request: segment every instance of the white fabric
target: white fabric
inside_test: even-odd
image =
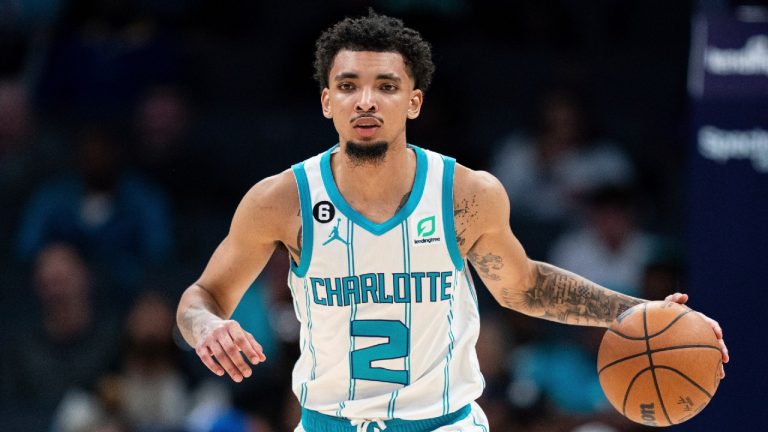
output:
[[[300,340],[301,354],[293,370],[293,390],[303,407],[328,415],[357,419],[383,419],[398,418],[410,420],[438,417],[454,411],[479,397],[484,385],[475,350],[479,329],[479,314],[469,274],[458,270],[451,259],[447,245],[455,237],[446,238],[443,225],[442,202],[443,157],[426,150],[428,165],[422,198],[406,220],[379,236],[354,223],[336,205],[333,221],[322,223],[313,218],[313,250],[306,276],[302,278],[291,272],[289,278],[297,318],[301,324]],[[343,306],[328,306],[317,303],[314,296],[327,297],[324,285],[313,288],[312,277],[334,284],[335,279],[352,275],[383,274],[387,294],[392,295],[394,273],[424,273],[428,272],[447,273],[446,279],[451,285],[445,292],[451,299],[441,300],[439,286],[436,293],[437,301],[431,301],[430,280],[422,277],[422,302],[416,302],[413,286],[410,303],[365,303]],[[350,366],[352,351],[389,343],[385,337],[350,337],[352,320],[398,321],[408,328],[408,356],[372,361],[370,367],[399,371],[409,370],[410,384],[351,378]],[[319,155],[306,161],[304,165],[309,184],[312,206],[322,201],[332,201],[323,183]],[[418,222],[434,216],[434,242],[417,244]]]
[[[357,432],[367,432],[369,427],[374,424],[377,426],[380,431],[386,430],[386,426],[381,419],[375,418],[377,419],[359,419],[351,420],[352,426],[357,426]]]

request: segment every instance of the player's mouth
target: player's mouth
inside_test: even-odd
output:
[[[370,137],[374,135],[380,127],[381,126],[375,125],[358,125],[360,126],[355,126],[354,128],[358,135],[362,137]]]
[[[381,121],[376,118],[365,116],[357,119],[353,121],[353,127],[359,136],[365,138],[373,136],[381,126]]]

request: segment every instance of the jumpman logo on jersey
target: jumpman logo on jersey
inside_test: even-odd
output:
[[[339,233],[340,218],[339,218],[336,225],[332,230],[328,238],[322,245],[324,246],[328,244],[334,240],[338,240],[342,242],[344,245],[348,245],[347,241],[342,238]]]

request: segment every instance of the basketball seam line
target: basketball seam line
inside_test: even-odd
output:
[[[637,378],[645,372],[650,370],[652,368],[648,367],[646,368],[641,370],[633,377],[628,386],[625,395],[622,407],[622,413],[625,417],[626,415],[626,405],[628,398],[628,396]]]
[[[644,304],[643,311],[643,322],[644,326],[645,340],[647,348],[647,353],[650,366],[651,374],[660,404],[665,417],[670,425],[674,424],[669,417],[663,399],[661,395],[660,390],[656,376],[655,369],[650,348],[650,338],[648,334],[647,321],[647,304]],[[674,323],[670,323],[669,327]],[[680,314],[681,317],[684,314]]]
[[[694,349],[698,348],[707,349],[712,349],[720,351],[719,347],[711,345],[676,345],[676,346],[661,348],[650,351],[650,354],[666,351],[681,349]],[[625,361],[642,356],[647,354],[647,352],[641,352],[614,361],[604,366],[598,370],[598,375],[610,367]]]
[[[656,333],[652,335],[647,335],[647,331],[645,337],[634,337],[626,335],[616,330],[610,328],[607,330],[617,335],[626,339],[633,340],[644,340],[652,338],[658,336],[669,329],[673,325],[678,321],[685,315],[692,311],[690,309],[681,313],[672,320],[667,326]]]
[[[714,397],[701,386],[685,374],[674,368],[667,366],[658,366],[655,368],[662,369],[667,369],[676,373],[687,380],[701,391],[707,396],[710,401]]]

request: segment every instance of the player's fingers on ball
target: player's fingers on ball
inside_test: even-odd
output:
[[[240,329],[230,329],[230,334],[237,348],[254,364],[258,363],[259,357],[255,349],[251,344],[250,340],[246,336],[246,332]]]
[[[726,378],[724,377],[726,376],[724,368],[721,364],[720,369],[720,379]]]
[[[723,358],[723,363],[728,363],[729,361],[729,354],[728,349],[724,341],[725,340],[720,339],[719,341]]]
[[[674,293],[667,296],[664,300],[669,302],[680,303],[680,299],[682,299],[683,294],[678,293]]]
[[[245,332],[247,338],[258,356],[257,360],[262,361],[266,361],[266,356],[263,351],[263,348],[255,339],[250,333]]]
[[[232,361],[227,353],[219,342],[211,347],[214,356],[216,360],[227,373],[234,381],[238,382],[242,381],[243,377],[238,368]]]
[[[708,317],[705,315],[700,313],[700,317],[701,315],[712,327],[714,331],[717,338],[721,340],[723,339],[723,331],[721,327],[718,322],[713,319]]]
[[[247,363],[244,360],[242,356],[239,348],[232,339],[230,336],[219,341],[224,350],[225,350],[226,354],[238,370],[240,375],[244,377],[249,377],[251,374],[251,370]]]
[[[669,302],[673,302],[682,304],[686,302],[687,300],[687,295],[680,293],[675,293],[668,295],[665,299],[665,301]]]
[[[205,345],[200,345],[195,349],[196,353],[205,365],[215,374],[219,376],[223,376],[225,374],[225,370],[213,359],[212,353],[209,348]]]

